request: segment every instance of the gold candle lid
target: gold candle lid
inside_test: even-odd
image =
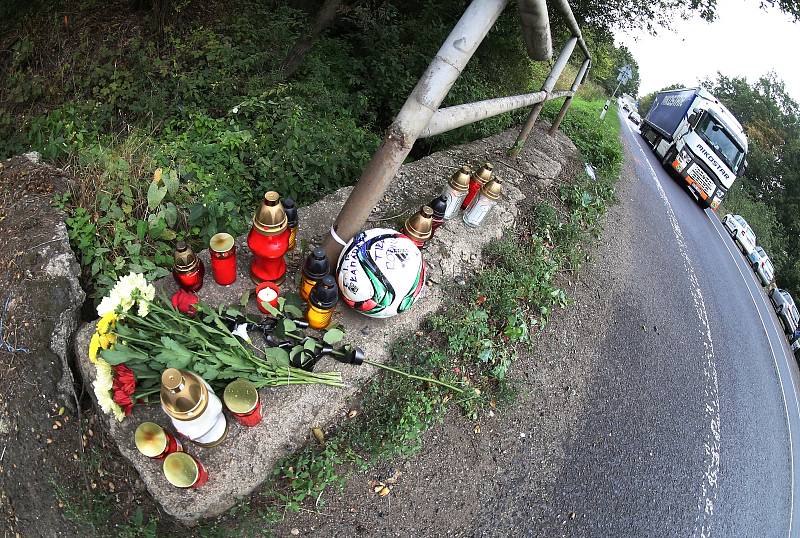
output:
[[[208,390],[204,383],[194,374],[188,371],[169,368],[162,372],[160,396],[162,406],[167,414],[173,418],[186,421],[195,419],[204,412],[208,404]]]
[[[223,399],[226,406],[231,412],[238,414],[244,414],[249,413],[254,410],[259,401],[257,389],[252,383],[245,379],[240,378],[233,381],[226,386],[223,395]]]
[[[137,428],[135,432],[135,443],[138,450],[144,455],[151,458],[161,455],[167,447],[167,436],[163,429],[157,424],[150,422],[143,422]]]
[[[492,200],[498,200],[502,192],[502,185],[500,179],[492,179],[481,188],[481,194]]]
[[[176,245],[176,250],[174,254],[174,268],[180,272],[191,272],[198,266],[198,258],[191,248],[184,241],[179,241]]]
[[[419,212],[407,219],[405,223],[405,234],[414,240],[426,242],[432,236],[432,221],[433,211],[431,207],[425,205],[420,208]]]
[[[163,471],[166,478],[172,485],[181,488],[189,488],[196,482],[199,476],[199,467],[197,461],[190,455],[184,452],[172,452],[164,459],[163,466]]]
[[[461,192],[465,192],[468,190],[469,186],[470,177],[472,173],[472,169],[467,165],[464,165],[452,175],[449,181],[449,185],[455,190]]]
[[[222,253],[230,251],[233,247],[235,242],[234,237],[230,234],[222,232],[215,234],[210,240],[209,247],[213,252]]]
[[[280,201],[280,195],[275,191],[269,191],[265,193],[263,202],[253,218],[253,224],[256,229],[263,234],[269,236],[277,235],[283,232],[288,227],[288,220],[283,206]]]
[[[492,177],[493,171],[493,166],[490,162],[485,162],[478,171],[473,174],[473,176],[481,185],[485,185]]]

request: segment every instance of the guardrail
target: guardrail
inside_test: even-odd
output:
[[[567,0],[555,0],[551,2],[565,20],[572,35],[565,44],[539,92],[493,99],[439,109],[440,105],[474,53],[510,0],[473,0],[442,45],[390,126],[380,146],[371,159],[337,217],[323,245],[330,259],[337,260],[342,248],[365,224],[372,210],[381,199],[417,139],[443,133],[459,127],[527,106],[533,107],[508,155],[517,156],[523,148],[546,101],[566,97],[549,133],[556,132],[591,64],[591,56]],[[545,0],[518,0],[523,35],[529,57],[537,62],[552,58],[552,42],[548,12]],[[570,90],[555,92],[554,87],[577,44],[585,58]]]

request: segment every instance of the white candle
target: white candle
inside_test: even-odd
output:
[[[274,289],[267,287],[265,287],[258,292],[258,299],[262,302],[268,303],[274,300],[278,296]]]

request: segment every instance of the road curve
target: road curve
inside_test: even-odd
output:
[[[727,536],[779,537],[800,535],[800,499],[795,471],[799,464],[792,449],[800,446],[800,411],[797,367],[768,299],[745,260],[711,210],[702,211],[680,184],[668,175],[632,125],[622,119],[627,173],[636,175],[635,188],[624,191],[630,223],[617,233],[630,234],[630,248],[621,247],[622,270],[611,278],[624,287],[610,285],[615,313],[610,334],[601,344],[606,362],[595,371],[582,430],[570,447],[554,492],[554,504],[589,516],[576,521],[568,534],[591,536]]]

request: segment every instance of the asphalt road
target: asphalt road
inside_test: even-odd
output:
[[[633,126],[623,119],[623,136],[626,148],[627,173],[636,175],[635,187],[624,190],[627,221],[615,232],[627,237],[620,244],[620,257],[626,260],[608,280],[614,315],[608,335],[600,345],[605,359],[593,375],[581,431],[572,442],[555,487],[553,503],[591,517],[578,518],[568,534],[594,536],[728,536],[779,537],[800,535],[800,519],[793,447],[800,447],[800,408],[797,397],[798,370],[768,298],[714,212],[701,209],[676,180],[669,177]]]

